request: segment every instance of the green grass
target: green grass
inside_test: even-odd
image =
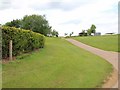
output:
[[[111,64],[101,58],[90,53],[86,51],[75,46],[68,42],[63,39],[57,38],[46,38],[46,43],[45,48],[38,50],[40,51],[34,52],[30,55],[27,55],[25,58],[18,60],[5,64],[3,64],[3,88],[94,88],[100,86],[105,78],[112,72],[113,68]]]
[[[81,42],[92,46],[97,48],[105,50],[110,51],[120,52],[120,48],[118,51],[118,35],[106,35],[102,36],[94,36],[80,37],[75,37],[73,38]]]

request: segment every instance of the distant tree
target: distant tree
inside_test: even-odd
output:
[[[73,34],[74,34],[74,32],[70,33]]]
[[[87,32],[88,35],[91,35],[91,29],[88,29]]]
[[[96,27],[94,24],[92,24],[90,30],[91,28],[91,33],[94,33],[95,35],[96,29],[95,31]]]
[[[5,26],[13,27],[20,28],[21,26],[21,20],[17,19],[15,20],[14,20],[10,22],[5,23]]]
[[[90,29],[87,30],[87,34],[90,35],[91,35],[92,32],[95,36],[96,29],[95,31],[96,27],[93,23],[90,28]]]
[[[82,30],[81,34],[82,32],[82,36],[87,36],[87,33],[85,31],[87,30]]]
[[[52,29],[51,28],[53,27],[50,27],[50,29],[47,34],[47,36],[52,36]]]
[[[56,37],[58,37],[59,33],[57,31],[56,33]]]
[[[72,36],[74,32],[71,32],[70,34],[70,38]]]
[[[65,36],[69,35],[67,34],[69,33],[64,33]]]
[[[54,36],[58,37],[59,33],[55,30],[52,31],[52,36]]]
[[[56,35],[56,31],[54,29],[52,32],[52,36],[55,36]]]

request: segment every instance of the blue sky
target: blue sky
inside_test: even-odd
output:
[[[97,28],[96,29],[97,32],[101,32],[103,34],[110,32],[113,32],[118,33],[118,0],[0,0],[0,23],[3,24],[14,19],[21,19],[24,15],[28,15],[35,14],[43,15],[45,14],[47,19],[49,22],[49,23],[53,28],[54,29],[58,31],[61,36],[65,34],[63,33],[69,33],[74,32],[74,35],[76,35],[83,30],[88,30],[86,29],[90,28],[91,24],[95,24]]]

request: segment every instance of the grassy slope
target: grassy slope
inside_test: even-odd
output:
[[[120,53],[120,50],[118,50],[118,35],[108,35],[104,36],[96,36],[92,37],[94,36],[82,37],[75,37],[73,38],[79,41],[92,46],[98,48],[105,50],[111,51],[115,51],[118,52],[119,51]]]
[[[47,38],[45,48],[40,50],[37,52],[31,54],[23,59],[12,62],[8,64],[4,64],[3,67],[3,87],[25,87],[34,88],[38,87],[45,88],[58,88],[62,87],[67,88],[93,88],[100,85],[105,78],[112,70],[112,65],[107,62],[101,58],[90,53],[71,44],[63,39],[51,38]]]

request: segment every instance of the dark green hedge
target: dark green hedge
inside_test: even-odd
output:
[[[44,35],[37,33],[34,32],[29,30],[20,29],[13,27],[7,27],[3,26],[2,29],[2,57],[4,58],[8,57],[9,53],[9,41],[12,40],[13,44],[13,56],[15,56],[24,52],[29,52],[35,49],[42,48],[44,47],[45,38]]]

